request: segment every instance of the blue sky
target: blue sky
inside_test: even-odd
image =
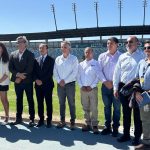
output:
[[[94,0],[1,0],[0,17],[0,34],[22,33],[39,32],[55,31],[55,26],[52,13],[50,7],[52,3],[55,5],[57,24],[59,30],[66,29],[71,29],[75,28],[74,15],[72,9],[72,3],[75,2],[77,7],[77,14],[78,28],[85,28],[96,27],[96,18],[94,4]],[[123,0],[122,19],[122,25],[141,25],[143,22],[143,4],[142,0]],[[118,0],[99,0],[99,26],[117,26],[119,23],[119,17]],[[146,10],[146,25],[150,24],[150,0]]]

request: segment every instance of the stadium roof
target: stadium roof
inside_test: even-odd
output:
[[[38,40],[55,39],[67,38],[84,37],[102,36],[107,36],[124,35],[150,35],[150,25],[147,25],[143,26],[125,26],[117,27],[119,26],[113,27],[104,27],[92,28],[74,29],[61,30],[50,32],[46,32],[30,33],[26,33],[8,34],[0,34],[0,41],[15,41],[17,37],[22,35],[26,36],[28,40]]]

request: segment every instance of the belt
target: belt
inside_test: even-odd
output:
[[[75,81],[73,81],[71,82],[64,84],[67,85],[75,83]],[[59,84],[58,83],[58,85],[59,85]]]
[[[64,84],[66,85],[71,84],[76,82],[74,81]]]

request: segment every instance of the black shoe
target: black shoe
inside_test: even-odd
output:
[[[99,134],[98,126],[93,126],[93,133],[95,134]]]
[[[130,139],[130,136],[127,136],[123,135],[116,140],[121,143],[123,142],[130,141],[131,137]]]
[[[83,125],[82,128],[82,132],[90,131],[91,130],[91,126],[89,125]]]
[[[44,125],[44,121],[39,120],[36,126],[36,127],[40,127]]]
[[[75,122],[71,122],[70,125],[70,130],[75,130]]]
[[[34,127],[35,125],[34,120],[30,120],[28,127]]]
[[[56,127],[58,128],[62,128],[65,127],[66,123],[64,121],[60,121],[57,125]]]
[[[135,145],[135,150],[150,150],[150,145],[140,144],[136,146]]]
[[[105,128],[101,131],[101,135],[107,135],[112,133],[112,132],[111,128]]]
[[[16,121],[15,122],[11,122],[10,125],[14,125],[21,124],[22,123],[22,119],[16,119]]]
[[[132,141],[132,145],[135,146],[139,145],[140,143],[140,139],[138,138],[134,138]]]
[[[52,125],[51,121],[47,121],[46,127],[49,128],[52,126]]]
[[[117,137],[118,135],[118,129],[113,129],[112,135],[113,137]]]

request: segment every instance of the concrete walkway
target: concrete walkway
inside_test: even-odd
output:
[[[29,149],[38,150],[50,150],[48,149],[55,150],[106,150],[133,150],[134,148],[135,147],[131,146],[131,142],[127,142],[122,144],[118,143],[115,138],[110,135],[103,136],[99,134],[97,135],[92,134],[94,133],[88,132],[84,133],[82,132],[80,127],[78,127],[73,131],[70,130],[67,126],[63,129],[57,129],[55,123],[51,128],[47,128],[44,126],[40,128],[35,127],[31,128],[29,128],[27,123],[23,123],[20,125],[13,126],[7,125],[0,125],[0,150],[31,150]]]

